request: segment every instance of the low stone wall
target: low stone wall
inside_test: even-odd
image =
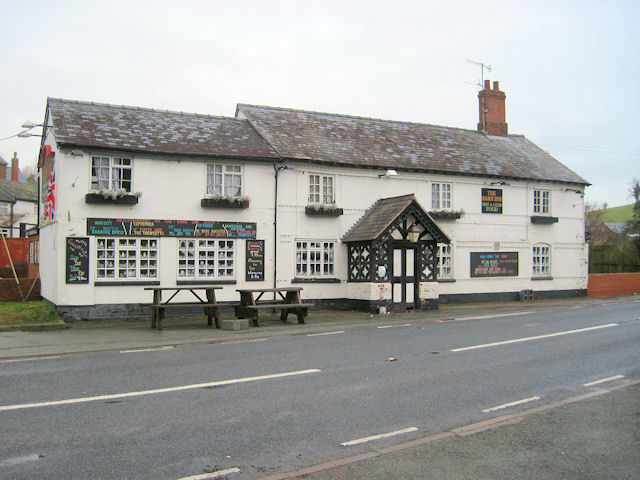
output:
[[[22,301],[19,288],[14,278],[0,278],[0,302],[13,301]],[[19,278],[20,282],[20,287],[25,298],[34,282],[35,278]],[[35,300],[40,299],[40,279],[38,278],[34,287],[29,296],[28,300]]]
[[[588,279],[588,297],[604,297],[635,294],[640,294],[640,273],[615,273],[613,274],[589,274]]]

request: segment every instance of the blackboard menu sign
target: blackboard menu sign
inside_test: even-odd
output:
[[[264,254],[265,240],[246,240],[246,281],[264,281]]]
[[[472,252],[470,255],[470,271],[471,277],[491,277],[514,276],[518,276],[518,252]]]
[[[502,189],[482,188],[482,213],[502,214],[503,204],[503,196]]]
[[[221,222],[213,221],[133,219],[87,218],[87,234],[95,236],[134,237],[172,237],[195,238],[256,238],[256,223],[248,223]]]
[[[66,237],[66,274],[65,276],[67,284],[88,284],[89,260],[89,238],[85,237]]]

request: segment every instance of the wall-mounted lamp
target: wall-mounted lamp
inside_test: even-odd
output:
[[[583,193],[583,192],[577,189],[566,188],[562,189],[567,192],[573,192],[582,195]]]
[[[283,170],[291,170],[289,171],[295,170],[295,166],[291,165],[283,164],[281,164],[274,167],[278,173],[279,172]]]
[[[75,149],[71,151],[71,155],[73,156],[77,156],[79,157],[84,156],[84,152],[83,151],[78,149]]]
[[[417,229],[417,225],[412,225],[411,230],[407,232],[407,237],[410,242],[415,243],[419,240],[420,234],[421,232]]]
[[[396,176],[398,175],[397,171],[393,169],[389,169],[383,174],[379,174],[378,177],[381,178],[387,178],[391,177]]]
[[[498,185],[502,186],[506,186],[511,185],[507,182],[503,181],[498,181],[494,182],[491,182],[489,185],[493,186]]]

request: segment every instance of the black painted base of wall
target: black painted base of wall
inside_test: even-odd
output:
[[[116,319],[131,320],[150,319],[151,311],[148,304],[104,304],[89,306],[57,306],[56,308],[60,316],[67,322],[93,320],[101,320]],[[440,295],[440,299],[429,299],[423,300],[420,310],[424,311],[438,309],[439,304],[511,301],[519,301],[519,292],[499,292],[492,293],[454,294]],[[304,299],[304,301],[315,304],[313,310],[357,311],[372,313],[378,313],[380,306],[386,307],[388,311],[396,311],[388,301],[370,300],[361,300],[342,298],[336,299]],[[587,289],[534,291],[533,299],[545,299],[583,297],[587,295]],[[200,316],[204,315],[202,307],[196,307],[188,309],[167,310],[167,317],[177,316]],[[226,307],[223,301],[219,312],[224,315],[234,315],[233,305],[237,302],[232,302]]]
[[[491,302],[496,302],[519,301],[520,291],[514,292],[494,292],[482,293],[460,294],[441,294],[439,298],[439,303],[443,304],[462,303]],[[587,296],[587,289],[572,289],[570,290],[565,290],[533,291],[533,300],[543,299],[582,297]]]

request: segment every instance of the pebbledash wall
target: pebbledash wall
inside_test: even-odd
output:
[[[391,284],[382,282],[373,286],[347,282],[347,248],[339,240],[380,196],[390,197],[413,193],[423,206],[430,205],[432,184],[452,181],[453,211],[463,211],[460,219],[436,221],[452,241],[452,275],[425,286],[439,301],[516,300],[521,290],[534,290],[536,298],[586,294],[587,251],[583,235],[583,208],[581,196],[558,185],[513,181],[502,187],[503,214],[481,213],[481,191],[493,182],[489,179],[402,173],[396,177],[380,178],[378,172],[339,168],[322,168],[312,164],[297,163],[294,170],[283,170],[279,173],[278,200],[277,287],[296,283],[296,241],[329,241],[335,243],[334,275],[303,283],[303,298],[329,308],[369,308],[368,301],[390,299]],[[74,157],[63,151],[56,151],[57,192],[55,220],[40,228],[41,248],[48,246],[49,254],[41,254],[42,296],[57,305],[65,316],[81,318],[148,314],[141,304],[150,302],[151,294],[143,288],[152,284],[171,286],[178,282],[178,238],[158,237],[158,278],[147,282],[113,281],[111,285],[96,285],[96,236],[87,236],[87,218],[200,220],[256,224],[256,238],[265,240],[264,282],[245,281],[245,239],[234,240],[235,277],[218,294],[218,300],[226,302],[238,301],[237,288],[273,287],[274,229],[274,170],[271,164],[242,162],[244,193],[250,199],[247,209],[203,208],[199,203],[205,195],[206,161],[133,155],[133,190],[142,193],[136,205],[104,204],[87,204],[84,197],[90,190],[90,159],[97,151]],[[336,205],[344,211],[340,216],[311,216],[306,214],[309,174],[331,175],[335,180]],[[472,252],[518,252],[518,275],[513,277],[471,278],[470,257]],[[73,237],[89,238],[89,266],[86,284],[66,284],[66,240]],[[544,188],[551,192],[553,215],[558,221],[550,224],[531,223],[533,188]],[[539,279],[532,276],[532,245],[545,244],[551,247],[550,276]]]

